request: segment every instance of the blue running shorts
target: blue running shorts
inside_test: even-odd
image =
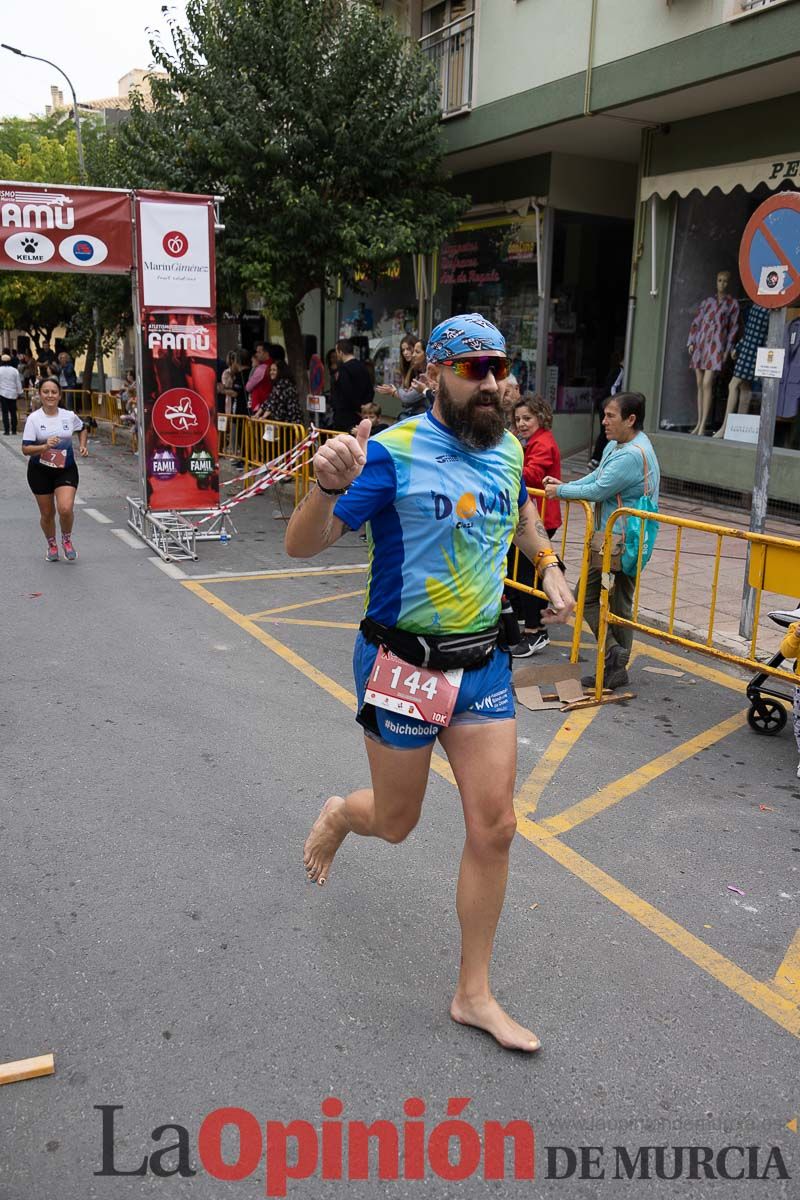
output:
[[[391,712],[363,702],[367,683],[372,672],[379,648],[369,643],[359,631],[354,648],[353,665],[358,703],[357,720],[367,735],[382,744],[401,749],[413,749],[433,743],[443,727]],[[486,665],[479,669],[464,672],[455,710],[449,726],[515,718],[515,707],[511,685],[511,660],[508,652],[496,648]]]

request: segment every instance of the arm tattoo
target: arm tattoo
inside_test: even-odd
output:
[[[520,516],[517,527],[516,532],[516,536],[523,534],[528,524],[528,518],[524,516]]]
[[[535,523],[534,527],[536,532],[539,536],[545,540],[549,541],[548,537],[547,532],[540,518],[537,517]]]

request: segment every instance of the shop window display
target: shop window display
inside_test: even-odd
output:
[[[764,185],[749,193],[739,186],[726,195],[715,189],[705,197],[697,191],[678,201],[660,406],[660,428],[665,430],[724,439],[727,419],[732,414],[759,414],[761,399],[761,382],[754,374],[757,347],[766,345],[769,312],[745,297],[737,271],[738,253],[743,231],[752,213],[771,192]],[[775,445],[797,448],[800,443],[800,380],[792,384],[790,332],[794,317],[800,317],[800,311],[788,310],[787,356],[781,392],[788,398],[778,408]],[[796,324],[797,340],[800,345],[800,320]]]
[[[360,356],[368,360],[373,370],[376,384],[397,384],[400,379],[400,345],[404,334],[417,331],[418,316],[413,275],[410,256],[391,264],[377,279],[358,278],[359,292],[345,291],[342,300],[339,336],[353,338],[361,348]]]
[[[479,312],[503,331],[512,363],[512,369],[523,391],[534,388],[538,345],[538,281],[535,215],[521,220],[501,219],[487,226],[460,231],[449,238],[441,248],[434,320],[440,319],[449,313]]]

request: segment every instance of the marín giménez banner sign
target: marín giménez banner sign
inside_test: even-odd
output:
[[[209,197],[189,197],[183,202],[167,194],[161,199],[154,196],[137,197],[141,304],[144,309],[195,313],[210,312],[214,310],[214,281],[213,258],[214,217],[213,203]]]
[[[21,271],[117,274],[128,273],[132,265],[132,196],[131,192],[83,188],[64,185],[28,184],[0,181],[0,269]]]

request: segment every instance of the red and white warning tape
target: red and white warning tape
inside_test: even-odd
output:
[[[253,496],[260,494],[276,483],[288,480],[295,476],[306,451],[320,437],[318,432],[313,425],[307,436],[294,447],[253,471],[247,472],[231,482],[237,482],[247,478],[253,478],[253,482],[194,524],[196,528],[210,520],[212,520]]]

